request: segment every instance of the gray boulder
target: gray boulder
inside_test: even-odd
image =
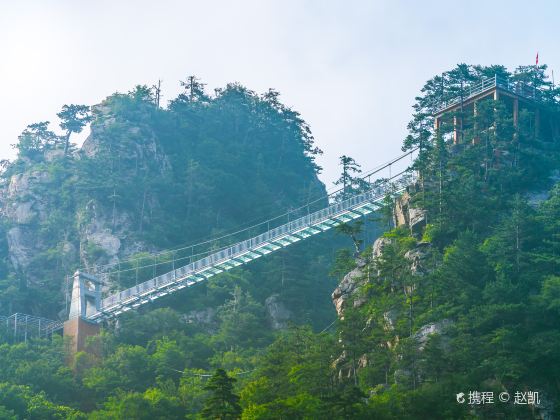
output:
[[[280,299],[279,294],[274,294],[265,299],[265,306],[270,324],[271,328],[275,330],[283,329],[287,327],[287,322],[292,318],[293,314],[284,304]]]

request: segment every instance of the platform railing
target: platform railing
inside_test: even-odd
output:
[[[535,87],[519,81],[511,81],[507,79],[496,76],[489,78],[484,78],[480,81],[472,85],[465,87],[462,94],[448,101],[446,101],[436,109],[436,113],[437,113],[466,101],[482,93],[493,89],[497,87],[521,97],[532,100],[539,100],[540,96],[540,90]]]

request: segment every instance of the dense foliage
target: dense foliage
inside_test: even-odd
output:
[[[60,135],[46,121],[27,126],[15,145],[19,157],[13,162],[4,162],[0,252],[0,315],[9,315],[17,311],[54,318],[63,317],[65,276],[80,266],[89,271],[108,264],[110,288],[128,287],[234,241],[257,233],[325,205],[325,188],[316,176],[320,171],[314,160],[320,150],[315,147],[310,129],[299,114],[281,103],[275,90],[259,95],[235,83],[208,95],[196,77],[183,84],[186,90],[164,108],[158,106],[153,90],[141,85],[127,94],[114,94],[97,106],[65,105],[60,113]],[[253,370],[256,353],[274,339],[275,329],[291,323],[310,324],[320,329],[334,320],[329,294],[336,283],[328,274],[331,255],[344,241],[332,234],[323,242],[296,246],[216,278],[185,293],[175,294],[148,309],[146,315],[134,314],[122,319],[118,330],[108,325],[107,334],[96,345],[95,355],[77,355],[73,371],[65,367],[62,342],[9,345],[14,337],[1,331],[7,355],[2,380],[21,396],[17,405],[2,403],[20,417],[29,416],[27,397],[43,392],[40,397],[66,410],[67,404],[88,412],[99,407],[101,419],[122,413],[137,403],[141,415],[154,416],[144,405],[153,406],[160,417],[169,417],[165,403],[176,409],[182,419],[186,404],[190,413],[198,412],[202,406],[206,374],[215,368]],[[187,381],[182,389],[194,387],[198,396],[178,397],[183,375],[192,376],[202,378],[194,384]],[[91,121],[91,133],[81,150],[70,139]],[[32,369],[40,369],[45,380],[32,379]],[[160,389],[176,389],[169,402]],[[153,255],[159,249],[175,249],[172,253]],[[116,373],[127,366],[133,377]],[[41,358],[46,347],[53,358]],[[269,223],[260,222],[274,216],[281,216]]]
[[[141,85],[127,94],[115,94],[93,108],[75,105],[64,106],[60,113],[62,134],[51,131],[48,122],[32,124],[22,133],[17,144],[18,159],[8,164],[2,175],[5,187],[0,248],[0,273],[4,279],[0,288],[0,312],[8,315],[17,311],[56,317],[64,301],[64,278],[79,267],[91,272],[110,263],[110,285],[116,289],[128,287],[222,246],[261,232],[323,205],[326,199],[324,185],[316,178],[320,169],[313,160],[320,150],[314,146],[310,129],[298,113],[282,105],[275,91],[259,95],[237,84],[231,84],[209,97],[196,78],[190,78],[183,92],[165,110],[155,105],[153,91]],[[329,287],[316,288],[317,281],[332,284],[326,262],[336,245],[332,240],[280,253],[271,259],[258,263],[250,272],[233,274],[197,291],[192,299],[183,295],[172,299],[180,306],[195,309],[221,305],[234,289],[227,284],[233,279],[262,305],[267,297],[276,294],[299,318],[322,325],[329,316]],[[80,151],[68,140],[90,120],[91,134]],[[150,253],[162,249],[176,249],[154,257]],[[270,224],[260,223],[274,216],[280,216]]]
[[[560,120],[558,101],[560,92],[544,78],[545,67],[521,67],[511,75],[503,67],[460,66],[427,82],[417,103],[404,149],[420,146],[420,154],[414,165],[420,176],[418,184],[410,190],[412,206],[426,210],[425,220],[420,232],[401,227],[386,232],[382,255],[370,262],[359,299],[367,299],[359,308],[347,308],[339,327],[345,355],[341,369],[369,395],[369,414],[381,418],[528,418],[551,413],[558,404],[559,330],[554,320],[557,315],[554,302],[558,242],[557,227],[560,191],[555,184],[560,155],[558,132],[537,128],[536,119],[546,114],[547,124],[559,126]],[[522,108],[516,125],[504,101],[489,99],[478,102],[476,114],[458,110],[448,120],[463,118],[463,128],[459,145],[452,144],[453,124],[443,124],[434,132],[433,114],[446,98],[452,98],[482,77],[496,74],[515,80],[526,80],[542,90],[539,108]],[[505,390],[514,396],[515,392],[539,392],[542,403],[540,415],[534,406],[499,403],[496,397]],[[457,404],[456,394],[469,391],[494,392],[495,404]],[[440,333],[430,335],[425,332],[431,328]],[[353,369],[360,361],[361,369]]]
[[[460,66],[427,82],[418,100],[403,149],[421,148],[414,164],[420,179],[409,191],[411,207],[425,210],[423,222],[414,228],[392,225],[383,236],[381,250],[363,249],[363,225],[341,227],[340,232],[351,237],[343,251],[332,235],[322,245],[310,241],[242,269],[236,269],[191,292],[168,299],[152,310],[127,314],[88,343],[88,351],[78,353],[68,368],[59,339],[0,345],[0,418],[115,418],[307,419],[532,418],[559,406],[560,332],[557,321],[560,305],[560,188],[554,185],[560,140],[535,129],[535,108],[524,108],[516,124],[502,101],[482,100],[475,115],[454,114],[465,121],[460,144],[453,146],[449,124],[434,132],[433,111],[484,76],[510,77],[543,88],[540,112],[559,125],[558,92],[547,82],[543,68],[521,67],[510,75],[504,67]],[[45,273],[72,268],[78,263],[55,254],[65,225],[67,237],[79,237],[87,202],[94,200],[106,214],[130,214],[130,236],[158,248],[180,245],[185,237],[218,236],[250,218],[263,219],[275,208],[301,205],[321,195],[311,134],[300,117],[280,104],[274,91],[260,97],[235,84],[210,97],[195,78],[185,83],[186,90],[165,111],[156,106],[152,91],[142,86],[127,95],[115,95],[94,111],[93,132],[99,140],[94,154],[80,156],[70,148],[59,160],[44,162],[44,147],[65,147],[45,125],[30,126],[20,139],[20,159],[7,167],[5,178],[43,164],[58,178],[51,186],[59,210],[49,224],[40,224],[52,259],[44,258]],[[456,393],[478,391],[508,392],[537,390],[543,403],[539,412],[534,406],[497,403],[480,405],[458,404]],[[352,269],[359,287],[344,306],[343,316],[329,329],[335,313],[327,298],[335,285],[326,281],[328,269],[339,279]],[[18,277],[5,257],[2,302],[28,307],[34,296],[15,278],[34,278],[29,271]],[[265,300],[276,293],[295,316],[279,331],[271,330]],[[364,187],[356,177],[359,166],[345,155],[340,184],[355,192]],[[80,258],[89,264],[107,262],[109,257],[82,237]],[[137,144],[145,145],[155,138],[160,151],[145,161]],[[187,311],[216,308],[210,322],[202,322]],[[390,196],[378,217],[387,225],[395,206]],[[119,285],[134,285],[135,277],[125,273],[112,279]],[[143,254],[122,265],[133,268]],[[44,290],[41,285],[32,284],[31,289]]]

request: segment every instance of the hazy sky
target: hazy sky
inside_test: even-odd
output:
[[[359,1],[225,0],[221,1],[65,0],[0,0],[0,78],[2,82],[0,108],[0,157],[14,157],[11,145],[27,124],[44,120],[56,121],[56,114],[64,103],[95,104],[115,91],[126,92],[137,84],[151,84],[162,78],[165,101],[179,92],[179,81],[194,73],[207,83],[210,90],[235,80],[260,93],[272,87],[281,92],[283,102],[299,111],[312,128],[317,144],[325,152],[318,162],[325,168],[321,178],[329,185],[338,175],[338,155],[351,155],[367,170],[399,153],[413,102],[425,80],[461,62],[477,64],[504,64],[511,68],[519,64],[534,64],[536,54],[560,76],[559,29],[560,3],[556,1]]]

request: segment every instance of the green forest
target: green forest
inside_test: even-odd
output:
[[[19,341],[0,328],[0,419],[524,419],[554,418],[560,411],[560,207],[560,90],[546,77],[546,66],[520,66],[511,72],[503,66],[460,65],[427,81],[416,99],[402,152],[418,150],[411,168],[418,176],[403,196],[387,196],[379,213],[294,245],[105,323],[100,334],[89,339],[85,350],[69,356],[63,336]],[[302,115],[282,103],[278,92],[256,93],[237,83],[209,93],[194,75],[181,84],[184,91],[164,107],[159,87],[137,86],[127,94],[115,93],[96,106],[65,105],[58,114],[58,125],[44,121],[30,124],[16,141],[17,159],[2,162],[0,232],[0,314],[27,313],[54,319],[67,318],[67,277],[77,269],[92,271],[109,266],[108,291],[119,290],[169,270],[170,258],[180,262],[256,232],[262,222],[280,215],[278,222],[327,205],[327,188],[319,179],[318,155],[322,153]],[[435,122],[434,114],[453,99],[464,96],[484,78],[524,82],[540,93],[514,117],[505,98],[489,97],[477,103],[474,113],[461,106]],[[341,156],[342,198],[369,188],[353,158]],[[540,404],[499,403],[499,393],[538,392]],[[468,403],[470,391],[493,392],[494,404]],[[91,134],[79,148],[73,139],[90,123]],[[466,403],[457,402],[460,391],[466,394]]]

